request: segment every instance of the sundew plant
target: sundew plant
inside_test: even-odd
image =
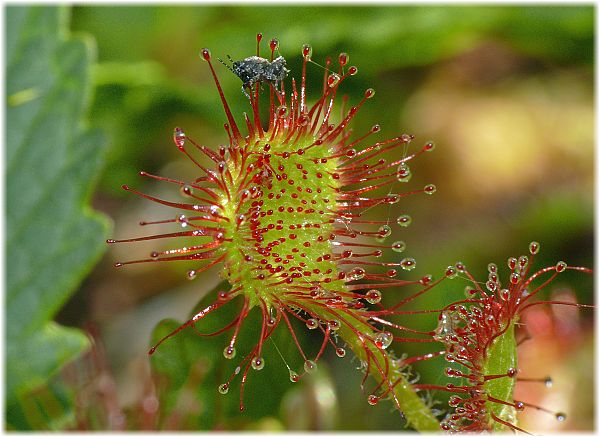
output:
[[[431,6],[153,6],[6,7],[7,253],[5,425],[10,431],[393,431],[449,433],[529,433],[593,430],[593,193],[593,8],[584,6]]]

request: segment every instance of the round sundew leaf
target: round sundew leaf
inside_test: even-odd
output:
[[[25,398],[30,391],[41,386],[66,363],[88,347],[89,343],[85,335],[80,331],[58,325],[51,320],[92,267],[104,250],[108,224],[104,217],[91,211],[87,203],[91,186],[103,163],[102,138],[99,133],[82,126],[82,118],[89,96],[88,70],[92,57],[89,41],[66,38],[67,10],[54,7],[7,7],[7,80],[6,85],[7,149],[6,158],[7,244],[6,379],[7,421],[11,423],[11,407]]]

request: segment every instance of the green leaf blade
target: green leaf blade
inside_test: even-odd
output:
[[[87,108],[89,93],[89,67],[93,57],[93,47],[83,39],[66,39],[66,9],[53,7],[7,7],[7,156],[6,178],[7,220],[7,307],[6,330],[7,421],[11,423],[10,411],[33,390],[47,383],[50,377],[89,346],[88,338],[79,330],[63,327],[52,321],[58,311],[104,252],[109,223],[105,217],[92,211],[88,205],[89,193],[104,161],[103,136],[97,131],[88,129],[81,120]]]

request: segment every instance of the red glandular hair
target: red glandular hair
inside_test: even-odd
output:
[[[243,301],[242,310],[234,320],[218,332],[233,331],[223,353],[226,359],[235,359],[238,334],[249,311],[256,306],[262,313],[262,328],[255,346],[239,363],[243,388],[250,368],[260,370],[265,366],[262,350],[265,341],[283,321],[305,362],[303,372],[289,371],[293,382],[312,370],[329,342],[339,356],[344,356],[346,351],[335,342],[338,336],[344,339],[379,382],[368,402],[374,404],[381,396],[391,396],[400,409],[394,390],[400,366],[382,351],[393,341],[434,341],[429,338],[418,340],[395,338],[384,329],[387,322],[381,318],[394,312],[383,310],[380,304],[383,289],[421,282],[425,287],[419,294],[430,288],[430,276],[414,282],[396,279],[398,267],[410,271],[416,264],[410,257],[387,263],[380,259],[386,249],[402,252],[405,246],[402,241],[388,242],[393,226],[407,226],[411,219],[405,214],[390,224],[389,220],[370,220],[363,215],[373,207],[394,205],[403,197],[417,193],[433,194],[433,184],[411,192],[392,193],[393,184],[408,181],[411,175],[408,163],[421,153],[434,149],[431,142],[412,155],[407,148],[413,137],[406,134],[385,140],[372,139],[380,130],[378,124],[353,140],[349,125],[374,91],[368,88],[360,101],[346,110],[344,98],[341,106],[342,118],[334,123],[339,87],[358,71],[355,66],[347,67],[348,55],[339,54],[337,71],[333,71],[331,61],[327,58],[321,94],[311,106],[307,104],[306,73],[312,48],[303,46],[302,77],[299,83],[292,79],[290,92],[284,85],[267,82],[269,103],[266,121],[259,114],[260,82],[250,92],[251,115],[243,114],[247,134],[242,133],[232,114],[216,74],[209,49],[202,50],[201,56],[208,63],[227,118],[225,127],[230,143],[213,150],[197,143],[177,127],[174,132],[174,143],[197,167],[199,176],[192,182],[151,175],[143,171],[141,175],[178,186],[189,202],[171,202],[147,195],[127,186],[123,188],[147,199],[178,210],[176,218],[142,224],[174,224],[182,227],[179,231],[124,240],[109,240],[110,243],[163,239],[186,240],[185,247],[152,252],[149,258],[116,263],[116,266],[146,262],[195,261],[198,265],[186,274],[191,280],[216,264],[222,265],[222,275],[232,284],[229,291],[219,293],[217,300],[160,341],[149,353],[154,352],[159,344],[239,296]],[[294,319],[323,334],[322,346],[315,358],[306,356],[294,332]],[[270,40],[271,62],[277,47],[277,40]],[[225,394],[229,388],[231,378],[218,389]],[[203,166],[201,156],[211,164]],[[369,311],[366,304],[378,306]]]

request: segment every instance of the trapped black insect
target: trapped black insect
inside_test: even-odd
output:
[[[249,98],[246,88],[251,88],[257,83],[269,83],[273,85],[278,92],[278,83],[285,79],[289,71],[286,67],[286,60],[282,55],[271,61],[258,56],[251,56],[239,61],[234,61],[228,56],[233,66],[230,66],[220,59],[218,60],[222,63],[231,71],[243,81],[242,92]]]

